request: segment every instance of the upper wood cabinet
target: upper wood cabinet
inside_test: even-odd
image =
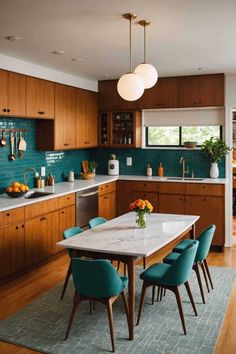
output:
[[[219,106],[224,106],[224,74],[214,74],[210,75],[188,76],[179,78],[180,82],[180,107],[196,107]]]
[[[118,80],[105,80],[101,81],[98,81],[98,106],[99,110],[104,110],[131,109],[138,109],[139,105],[139,100],[133,101],[127,101],[121,98],[118,93],[117,88],[117,84]]]
[[[141,109],[162,108],[174,108],[179,107],[179,78],[175,77],[170,78],[162,78],[158,80],[154,87],[146,90],[143,95],[139,100],[139,105]]]
[[[97,107],[97,93],[90,91],[79,89],[76,90],[76,148],[84,148],[93,147],[97,146],[98,134],[98,130]]]
[[[26,113],[26,76],[16,73],[6,71],[0,69],[0,115],[7,116],[20,116],[24,117]]]
[[[44,119],[45,118],[49,118],[53,119],[55,114],[54,109],[54,83],[49,81],[44,80],[27,76],[26,81],[26,116],[29,117]]]
[[[64,149],[62,150],[68,149],[72,149],[76,148],[75,137],[76,136],[75,129],[76,123],[75,125],[76,117],[76,88],[60,84],[55,84],[55,125],[54,140],[55,142],[54,146],[55,150]]]

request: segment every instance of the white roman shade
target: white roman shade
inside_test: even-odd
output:
[[[216,126],[224,126],[225,116],[224,108],[217,108],[197,108],[175,109],[167,109],[159,110],[161,109],[151,110],[142,110],[143,124],[144,127],[167,126]]]

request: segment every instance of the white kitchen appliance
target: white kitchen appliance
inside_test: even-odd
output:
[[[108,175],[119,175],[119,161],[115,159],[112,159],[108,161]]]

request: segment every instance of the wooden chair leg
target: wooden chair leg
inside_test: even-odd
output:
[[[163,293],[163,287],[161,285],[160,290],[160,301],[162,301]]]
[[[152,306],[154,304],[155,290],[155,285],[153,285],[152,288]]]
[[[204,305],[205,303],[205,299],[203,290],[202,283],[199,270],[198,264],[196,264],[198,263],[194,264],[193,269],[196,273],[197,278],[199,286],[202,299]]]
[[[142,290],[141,295],[139,308],[137,322],[136,324],[138,327],[140,319],[143,306],[146,292],[147,286],[145,282],[143,282]]]
[[[209,287],[206,273],[205,268],[203,262],[201,262],[200,266],[201,264],[201,267],[204,277],[208,293],[210,292],[210,291]]]
[[[166,296],[166,288],[164,288],[163,295],[164,296]]]
[[[117,266],[117,271],[119,271],[120,265],[120,261],[118,261]]]
[[[214,289],[213,284],[210,273],[209,269],[206,258],[203,262],[204,262],[205,268],[210,282],[211,288]]]
[[[195,314],[196,316],[198,315],[197,312],[194,300],[192,294],[188,281],[184,283],[186,289],[191,303]]]
[[[114,325],[113,318],[112,303],[111,299],[108,299],[106,303],[107,307],[108,317],[109,323],[110,333],[112,348],[112,352],[115,352],[114,335]]]
[[[123,293],[121,293],[125,309],[127,319],[128,327],[129,329],[129,312],[127,299],[126,295],[124,291],[121,292]]]
[[[127,268],[126,263],[124,263],[124,276],[126,276]]]
[[[176,298],[179,311],[180,316],[183,329],[185,335],[187,334],[186,329],[184,317],[182,306],[181,300],[179,292],[177,285],[176,287],[173,287],[172,289],[175,294]]]
[[[67,339],[71,328],[74,317],[77,307],[79,303],[79,297],[78,293],[75,293],[74,297],[74,301],[72,310],[68,325],[66,333],[65,340]]]
[[[157,297],[157,302],[160,301],[160,286],[158,286]]]
[[[143,269],[146,269],[146,257],[143,257]]]
[[[72,272],[71,265],[71,261],[70,259],[70,264],[69,264],[66,276],[64,283],[62,292],[61,297],[60,299],[62,300],[64,296],[67,286],[70,276]]]

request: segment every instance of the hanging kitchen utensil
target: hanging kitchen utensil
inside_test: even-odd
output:
[[[8,157],[9,160],[12,161],[16,159],[15,155],[14,154],[14,141],[15,139],[13,134],[12,133],[11,131],[10,134],[9,138],[10,144],[10,153]]]
[[[20,134],[18,145],[18,156],[20,159],[24,158],[24,153],[22,149],[23,147],[24,149],[24,144],[25,146],[24,142],[22,143],[23,138],[22,137],[22,133],[21,130],[19,134]]]
[[[26,151],[26,148],[27,146],[25,138],[26,134],[24,131],[24,137],[22,137],[22,132],[20,132],[20,137],[19,146],[19,150],[24,151]]]
[[[5,147],[6,143],[6,138],[5,140],[4,135],[5,131],[3,129],[2,131],[2,136],[0,140],[0,145],[1,147]]]

